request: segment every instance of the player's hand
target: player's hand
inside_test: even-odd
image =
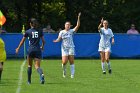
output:
[[[81,12],[79,12],[78,17],[82,16],[81,15]]]
[[[43,52],[44,48],[44,47],[42,46],[40,47]]]
[[[102,16],[101,23],[102,24],[104,20]]]
[[[16,54],[18,54],[19,50],[19,48],[16,48]]]
[[[58,40],[53,40],[54,43],[58,42],[56,41]]]

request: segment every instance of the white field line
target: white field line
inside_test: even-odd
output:
[[[20,68],[19,78],[18,85],[16,92],[16,93],[20,93],[22,83],[22,79],[24,67],[26,62],[26,61],[25,59]]]

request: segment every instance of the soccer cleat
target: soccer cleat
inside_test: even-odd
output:
[[[112,72],[112,70],[110,68],[108,72],[109,72],[110,75]]]
[[[106,74],[105,70],[104,72],[103,70],[103,74]]]
[[[74,78],[74,75],[71,75],[71,78]]]
[[[63,78],[67,77],[66,76],[66,71],[63,71]]]
[[[63,74],[63,78],[65,78],[67,76]]]
[[[31,83],[31,81],[29,81],[26,83],[30,85]]]
[[[43,84],[45,83],[44,77],[44,73],[43,75],[42,73],[40,83]]]

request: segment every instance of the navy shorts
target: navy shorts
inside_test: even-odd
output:
[[[42,58],[42,54],[41,51],[28,51],[28,56],[31,58],[36,58],[41,59]]]

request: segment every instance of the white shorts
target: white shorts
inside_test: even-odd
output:
[[[111,52],[111,47],[102,47],[100,45],[98,51],[101,52],[101,51],[104,52]]]
[[[75,51],[74,47],[67,48],[63,48],[62,46],[61,50],[62,52],[62,56],[64,56],[75,55]]]

